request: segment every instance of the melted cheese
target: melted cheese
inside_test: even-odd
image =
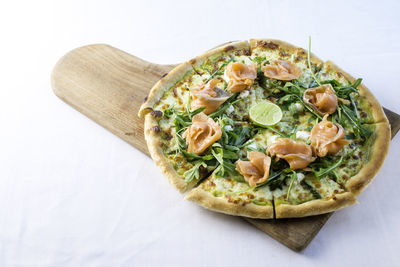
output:
[[[303,140],[301,141],[306,141],[308,140],[310,136],[310,132],[304,131],[297,131],[296,134],[296,139]]]
[[[228,179],[219,177],[213,175],[200,185],[200,189],[201,188],[216,197],[223,198],[227,199],[228,198],[239,201],[249,203],[253,203],[255,202],[259,204],[263,203],[267,205],[272,205],[272,193],[268,186],[266,186],[259,188],[253,188],[249,187],[246,183],[241,183],[236,181],[232,179]]]

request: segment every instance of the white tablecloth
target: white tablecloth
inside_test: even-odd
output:
[[[150,159],[55,97],[50,86],[50,74],[53,66],[62,55],[73,48],[92,43],[107,43],[147,60],[158,63],[176,63],[190,58],[223,42],[254,37],[273,37],[306,47],[308,35],[312,36],[314,52],[323,59],[331,59],[355,76],[364,78],[364,82],[385,107],[400,114],[400,66],[400,1],[194,1],[188,4],[183,1],[71,1],[9,1],[1,3],[0,12],[0,126],[0,266],[297,266],[399,266],[400,232],[399,190],[400,186],[400,136],[394,139],[385,164],[371,185],[360,195],[358,204],[335,213],[307,249],[301,253],[295,253],[239,218],[213,213],[186,201],[169,185]]]

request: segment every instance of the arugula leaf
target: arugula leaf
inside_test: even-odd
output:
[[[289,138],[289,136],[283,133],[271,126],[264,126],[264,128],[266,128],[279,135],[285,138]]]
[[[245,180],[243,176],[236,170],[236,165],[229,161],[224,161],[224,165],[223,166],[225,170],[228,175],[228,177],[233,179],[239,182],[245,182]]]
[[[358,90],[354,88],[351,86],[344,86],[346,87],[340,86],[342,87],[334,87],[334,89],[336,93],[337,96],[344,99],[348,99],[350,98],[350,94],[353,93],[359,94]]]
[[[171,105],[163,111],[163,116],[167,117],[165,118],[169,118],[174,114],[175,110],[175,109],[174,105]]]
[[[239,182],[245,182],[245,181],[242,175],[236,171],[235,167],[237,167],[229,160],[224,160],[224,150],[221,148],[216,147],[215,151],[213,148],[211,151],[213,155],[216,159],[220,165],[218,167],[215,172],[215,175],[226,178],[231,178]]]
[[[228,61],[222,64],[221,65],[214,73],[212,73],[208,79],[206,79],[205,83],[206,83],[211,80],[217,75],[222,75],[223,73],[222,69],[226,67],[229,63],[234,61],[234,58],[230,58]]]
[[[298,119],[299,119],[299,111],[296,105],[296,103],[293,103],[289,105],[288,109],[290,113],[293,117],[293,118]]]
[[[178,147],[175,153],[178,153],[182,155],[189,161],[198,160],[209,161],[215,158],[211,155],[207,155],[200,156],[193,153],[187,152],[187,147],[185,139],[182,137],[182,133],[192,124],[192,117],[197,114],[203,111],[204,107],[192,111],[188,111],[188,114],[183,113],[176,110],[172,108],[169,109],[167,113],[169,116],[173,116],[170,114],[174,114],[174,125],[176,134],[175,135],[176,140],[177,138]]]
[[[290,181],[290,183],[288,189],[287,196],[286,200],[289,201],[290,195],[291,190],[293,185],[296,180],[297,182],[297,173],[293,170],[291,168],[291,173],[289,173]]]
[[[239,99],[237,99],[237,97],[239,93],[234,93],[233,95],[229,97],[219,109],[213,113],[209,115],[209,117],[214,118],[221,116],[225,111],[228,108],[232,105],[233,105],[239,101],[241,100]]]
[[[321,83],[320,82],[315,75],[311,65],[311,37],[309,36],[308,50],[307,53],[308,65],[313,78],[314,78],[315,82],[317,82],[320,87],[321,85]]]
[[[350,94],[352,93],[359,94],[359,92],[357,89],[362,80],[361,78],[358,78],[354,84],[350,84],[345,86],[336,80],[329,80],[321,81],[321,84],[331,84],[337,96],[344,99],[350,99]]]
[[[284,86],[279,88],[281,90],[287,93],[288,94],[294,94],[300,96],[301,96],[305,89],[303,89],[297,84],[290,82],[286,82]]]
[[[348,120],[352,125],[354,133],[356,136],[357,137],[362,137],[366,140],[367,139],[371,136],[372,132],[372,131],[369,130],[362,126],[361,119],[357,118],[357,116],[350,108],[345,105],[341,103],[339,105],[341,109],[341,110]]]
[[[271,187],[269,188],[273,191],[278,188],[282,187],[282,185],[284,181],[287,177],[284,173],[280,173],[280,175],[276,177],[274,178],[276,179],[272,179],[271,178],[270,183],[266,183]]]
[[[251,59],[252,61],[257,63],[259,66],[262,62],[266,61],[266,57],[265,56],[259,57],[261,56],[257,56]],[[269,64],[268,60],[266,63]]]
[[[327,80],[321,81],[321,84],[331,84],[333,88],[338,87],[342,87],[342,84],[336,80],[334,79],[330,80]]]
[[[272,170],[267,180],[260,184],[256,185],[256,188],[258,188],[262,187],[266,185],[270,185],[270,186],[272,190],[272,186],[273,188],[275,184],[273,183],[279,184],[282,182],[278,181],[278,180],[280,176],[283,171],[273,172]],[[275,188],[276,189],[278,186],[275,187]]]
[[[316,199],[320,199],[322,198],[318,191],[304,180],[300,183],[311,192]]]
[[[176,130],[177,133],[180,133],[185,129],[192,124],[192,117],[201,112],[205,109],[205,107],[201,107],[193,111],[188,111],[188,113],[186,114],[175,110],[173,111],[175,115],[174,122],[174,123]]]
[[[226,144],[224,145],[225,149],[232,151],[238,151],[241,149],[238,147],[232,146],[230,145]]]
[[[290,94],[286,95],[280,98],[277,102],[277,104],[281,105],[285,104],[287,105],[296,103],[298,100],[297,96],[293,94]]]
[[[264,76],[263,72],[259,69],[257,75],[257,81],[260,87],[269,92],[270,93],[275,93],[275,94],[280,92],[280,88],[282,88],[283,87],[285,83],[282,81],[270,79],[265,76]]]
[[[222,148],[218,147],[220,148],[212,149],[211,148],[211,152],[214,157],[220,164],[221,165],[223,165],[224,161],[223,163],[223,152]],[[222,175],[224,174],[224,170],[222,168],[221,173],[222,171]]]
[[[204,111],[205,109],[205,107],[201,107],[193,111],[188,112],[189,117],[190,119],[190,123],[192,118],[192,117]]]
[[[298,126],[296,125],[294,125],[294,126],[290,132],[289,133],[289,138],[294,139],[292,140],[296,140],[296,134]]]
[[[322,117],[313,109],[303,101],[302,96],[300,96],[296,94],[288,94],[278,101],[278,103],[281,103],[286,101],[290,101],[297,100],[300,104],[301,102],[302,106],[306,109],[316,117],[321,120],[322,120]]]
[[[357,118],[360,119],[360,116],[355,102],[354,95],[355,94],[350,94],[349,97],[350,95],[350,100],[353,107],[354,113],[355,113]]]
[[[224,150],[223,157],[223,159],[228,159],[237,160],[239,157],[237,152],[235,152],[228,150]]]
[[[361,84],[362,80],[362,78],[358,78],[354,83],[352,86],[353,88],[357,89],[357,87]]]
[[[329,160],[325,159],[321,159],[322,162],[319,165],[323,164],[326,166],[325,168],[319,167],[318,171],[314,166],[318,166],[318,164],[319,163],[309,165],[312,169],[312,171],[317,178],[319,178],[332,172],[339,166],[343,163],[343,159],[349,154],[345,155],[342,155],[338,161],[332,164],[333,163]]]
[[[252,130],[250,127],[246,126],[242,126],[238,127],[235,127],[233,131],[228,133],[229,136],[229,133],[235,135],[232,135],[234,138],[233,146],[240,147],[250,138],[252,134]]]
[[[206,164],[202,161],[196,161],[194,166],[190,169],[188,171],[184,172],[185,180],[186,183],[188,183],[192,181],[194,179],[199,180],[200,176],[200,171],[199,171],[201,167],[206,168],[207,168],[207,164]]]

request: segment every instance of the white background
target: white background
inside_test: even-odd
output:
[[[305,48],[309,34],[313,39],[313,51],[323,59],[331,59],[355,76],[364,78],[364,82],[385,107],[400,113],[400,17],[399,1],[195,1],[190,3],[185,1],[71,1],[1,1],[0,7],[0,266],[273,266],[395,266],[399,266],[400,232],[399,168],[400,136],[394,139],[386,161],[373,183],[360,195],[358,204],[335,213],[307,249],[300,253],[295,253],[240,219],[207,211],[186,201],[169,185],[150,159],[55,97],[50,86],[50,74],[53,66],[61,56],[73,48],[92,43],[107,43],[149,61],[159,63],[178,63],[226,41],[260,37],[279,38]]]

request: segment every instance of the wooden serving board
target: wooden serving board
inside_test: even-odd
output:
[[[177,65],[160,65],[147,62],[113,47],[102,44],[96,44],[78,48],[70,52],[60,59],[54,68],[51,79],[54,92],[57,96],[70,105],[147,155],[148,153],[143,131],[143,122],[137,115],[139,107],[153,85]],[[246,218],[253,225],[295,251],[299,251],[305,248],[333,213],[304,218],[271,220],[250,219]],[[385,110],[392,126],[392,137],[396,134],[400,127],[400,116],[390,111]]]

